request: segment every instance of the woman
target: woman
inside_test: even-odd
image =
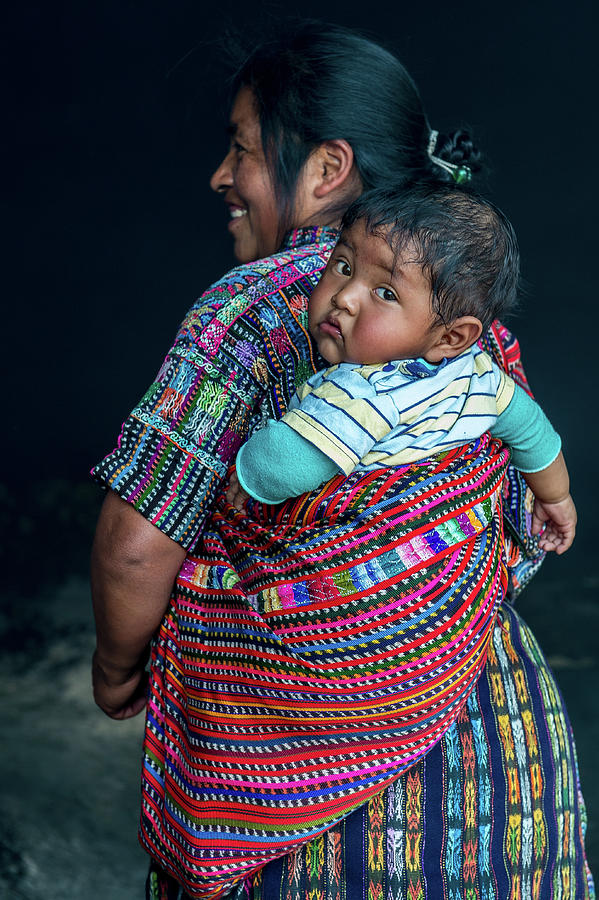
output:
[[[213,286],[189,313],[157,379],[124,426],[118,448],[95,469],[96,477],[112,488],[103,507],[94,548],[93,587],[98,633],[94,670],[95,699],[110,716],[123,719],[144,707],[147,645],[161,622],[146,736],[146,768],[155,779],[144,795],[146,819],[160,790],[160,766],[154,767],[153,755],[165,752],[159,682],[167,671],[173,612],[165,613],[177,574],[181,596],[204,578],[194,553],[206,521],[208,535],[221,512],[210,512],[237,448],[264,416],[279,417],[296,385],[320,364],[307,340],[300,314],[332,248],[341,211],[365,188],[384,186],[389,174],[449,178],[463,162],[475,170],[477,159],[464,135],[435,147],[416,90],[399,63],[379,47],[339,28],[306,25],[279,43],[258,48],[237,76],[231,116],[231,148],[210,182],[228,204],[236,257],[244,264]],[[578,793],[574,749],[560,695],[533,638],[509,606],[503,606],[491,638],[486,666],[452,724],[421,760],[322,835],[263,867],[242,885],[255,898],[331,896],[431,897],[587,897],[592,893],[583,847],[584,809]],[[523,382],[516,342],[497,324],[486,341],[499,362]],[[539,559],[528,560],[513,541],[508,547],[513,588],[526,581]],[[177,883],[155,865],[148,882],[151,897],[177,896]],[[523,494],[512,475],[507,507],[525,540]],[[434,165],[431,155],[450,162],[449,171]]]

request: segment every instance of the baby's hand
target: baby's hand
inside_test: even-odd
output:
[[[576,529],[577,515],[575,505],[569,493],[565,499],[555,502],[543,502],[536,497],[533,510],[532,531],[533,535],[539,534],[544,524],[547,523],[545,529],[539,541],[539,545],[543,551],[554,551],[559,555],[566,551],[571,545],[574,539]]]
[[[242,510],[245,503],[248,500],[250,496],[241,486],[235,472],[231,476],[229,485],[226,492],[226,498],[237,510]]]

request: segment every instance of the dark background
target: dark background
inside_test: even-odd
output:
[[[92,464],[113,447],[122,420],[151,381],[192,299],[233,264],[223,203],[208,190],[208,179],[225,149],[219,42],[229,27],[246,29],[259,18],[276,19],[290,10],[281,1],[256,5],[225,0],[211,6],[183,0],[107,0],[91,3],[63,1],[14,5],[3,28],[6,95],[3,106],[5,156],[3,213],[4,359],[1,400],[3,431],[0,486],[4,588],[1,636],[11,671],[37,672],[46,679],[58,639],[65,652],[62,673],[75,664],[83,680],[90,634],[86,575],[88,548],[101,495],[86,475]],[[501,3],[324,4],[305,0],[301,13],[358,28],[396,51],[418,83],[432,126],[442,130],[468,123],[491,166],[489,193],[514,222],[520,241],[527,290],[520,312],[508,322],[519,337],[531,386],[562,435],[581,520],[575,545],[564,558],[550,558],[520,601],[520,608],[551,660],[568,702],[578,741],[583,783],[591,814],[589,845],[598,871],[599,780],[592,771],[598,739],[598,568],[595,536],[597,419],[594,350],[598,325],[596,279],[596,45],[591,2]],[[8,810],[16,823],[4,839],[8,852],[21,841],[11,897],[38,898],[34,882],[23,890],[27,837],[19,832],[19,797]],[[20,702],[18,681],[10,680],[15,729],[21,740],[45,740]],[[87,681],[80,681],[79,711],[90,701]],[[87,707],[92,729],[106,728]],[[96,896],[81,875],[81,895]],[[28,789],[42,803],[42,789]],[[102,740],[117,740],[109,729]],[[118,782],[117,764],[109,770]]]

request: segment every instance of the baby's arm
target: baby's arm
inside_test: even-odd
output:
[[[328,456],[282,421],[269,420],[266,427],[256,432],[239,451],[236,462],[236,476],[232,477],[226,496],[233,505],[240,509],[249,496],[266,503],[277,504],[288,498],[311,490],[340,473],[340,469]]]
[[[546,551],[555,550],[559,555],[569,548],[574,539],[577,519],[576,509],[569,491],[569,477],[563,455],[560,451],[556,459],[546,468],[534,473],[523,473],[525,479],[535,495],[535,501],[533,513],[532,534],[539,534],[545,522],[546,527],[539,541],[540,547]]]
[[[547,551],[552,550],[560,554],[570,547],[574,539],[577,517],[575,506],[570,494],[568,472],[562,452],[560,438],[539,406],[523,389],[516,385],[513,398],[504,412],[499,415],[494,426],[491,430],[493,435],[500,438],[512,448],[512,462],[521,472],[535,495],[533,514],[532,533],[539,534],[545,523],[545,529],[539,541],[540,548]]]
[[[286,499],[312,490],[340,473],[349,474],[377,441],[395,425],[399,413],[392,401],[385,396],[378,398],[376,388],[368,382],[368,374],[377,368],[341,364],[318,373],[310,378],[292,398],[288,411],[281,421],[269,420],[267,426],[254,434],[238,453],[236,464],[236,479],[232,479],[227,495],[228,501],[240,509],[249,495],[263,502],[277,504]]]

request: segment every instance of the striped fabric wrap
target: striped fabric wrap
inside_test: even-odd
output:
[[[154,644],[144,752],[141,841],[149,852],[196,899],[224,896],[262,865],[303,845],[379,793],[422,757],[457,719],[483,667],[497,607],[506,592],[501,491],[509,453],[486,434],[472,445],[408,466],[338,477],[319,490],[271,508],[250,501],[246,513],[237,512],[221,497],[200,543],[182,567],[171,603]]]

